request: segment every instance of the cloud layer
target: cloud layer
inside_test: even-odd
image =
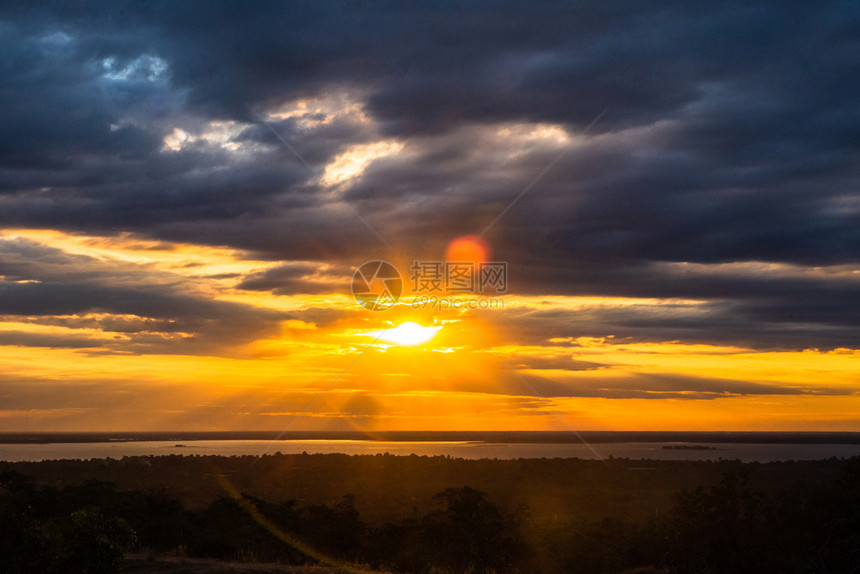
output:
[[[500,312],[472,313],[499,334],[498,344],[558,347],[557,341],[607,337],[632,344],[678,342],[771,351],[855,349],[860,338],[860,106],[860,11],[852,2],[778,3],[714,2],[706,6],[670,1],[657,3],[572,4],[343,2],[334,4],[159,2],[45,3],[0,9],[0,230],[0,345],[80,350],[85,353],[241,356],[252,343],[319,330],[366,327],[369,319],[342,305],[354,267],[367,260],[439,260],[454,237],[482,233],[496,259],[509,262],[509,291],[527,302]],[[683,398],[770,392],[761,381],[727,383],[718,377],[653,379],[643,374],[607,386],[553,381],[549,395]],[[184,255],[189,246],[212,251],[220,266]],[[557,297],[606,299],[589,305],[540,303]],[[783,387],[771,394],[804,394],[804,389]],[[98,242],[116,243],[118,251],[98,251]],[[588,358],[560,370],[578,373]]]

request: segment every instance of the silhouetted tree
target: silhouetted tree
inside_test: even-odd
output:
[[[34,515],[31,503],[34,490],[31,482],[28,478],[13,471],[3,471],[0,475],[0,531],[0,572],[15,574],[47,570],[48,565],[44,558],[47,544],[39,522]]]
[[[122,518],[104,515],[96,506],[74,508],[82,499],[75,490],[58,491],[52,488],[35,489],[27,478],[4,472],[0,477],[0,486],[4,494],[0,497],[0,572],[11,574],[38,572],[50,574],[56,573],[105,574],[119,571],[125,551],[133,545],[136,539],[134,531]]]
[[[80,574],[106,574],[120,571],[125,551],[135,543],[136,535],[129,525],[121,518],[104,516],[98,509],[90,507],[73,512],[67,521],[59,521],[50,528],[51,534],[49,538],[52,542],[49,546],[53,551],[49,572],[59,574],[73,573]]]
[[[437,565],[454,572],[471,572],[509,571],[514,568],[522,548],[513,520],[504,517],[498,507],[489,501],[485,493],[467,486],[460,488],[449,488],[435,495],[433,500],[443,507],[433,511],[423,518],[421,526],[425,543],[429,544],[430,554]]]
[[[694,490],[683,490],[677,495],[670,526],[670,563],[673,571],[687,573],[727,573],[768,571],[766,567],[767,545],[770,538],[763,496],[750,490],[748,486],[748,472],[726,474],[721,482],[707,491],[700,487]]]
[[[331,508],[324,505],[317,505],[308,507],[305,513],[306,524],[302,535],[317,548],[337,558],[352,561],[356,559],[362,546],[362,540],[365,528],[355,507],[355,495],[346,495]]]

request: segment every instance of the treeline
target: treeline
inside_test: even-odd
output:
[[[611,458],[604,460],[561,459],[469,460],[438,456],[416,456],[320,454],[273,454],[262,456],[171,456],[128,457],[121,459],[63,460],[36,462],[0,462],[0,471],[10,470],[33,477],[37,484],[64,487],[95,479],[116,483],[119,490],[162,491],[191,508],[202,508],[225,494],[217,476],[227,476],[238,491],[266,500],[295,500],[304,505],[333,504],[347,494],[356,494],[356,507],[365,522],[377,526],[416,512],[423,515],[431,510],[433,495],[449,487],[468,485],[513,508],[525,504],[537,524],[563,522],[573,515],[579,520],[598,521],[607,518],[638,521],[670,510],[676,493],[683,489],[714,486],[727,472],[751,471],[750,488],[771,493],[800,481],[816,484],[832,483],[843,465],[839,459],[761,463],[743,463],[732,460],[704,461],[649,461]]]
[[[0,471],[0,573],[103,573],[120,571],[124,552],[131,551],[233,560],[306,564],[350,564],[376,570],[423,573],[610,572],[733,573],[860,572],[860,457],[844,462],[839,473],[826,481],[764,491],[755,487],[747,465],[724,475],[716,485],[678,490],[668,511],[652,516],[614,516],[597,520],[572,516],[550,521],[536,519],[523,504],[510,505],[470,486],[445,488],[406,516],[378,525],[364,521],[351,494],[329,504],[308,504],[290,500],[266,500],[248,495],[225,496],[194,509],[163,492],[118,489],[113,483],[95,480],[59,487],[37,484],[17,471]],[[615,496],[611,485],[607,485],[607,496]]]

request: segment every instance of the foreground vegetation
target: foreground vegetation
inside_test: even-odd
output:
[[[468,461],[438,457],[311,455],[276,455],[263,457],[144,457],[119,460],[0,463],[0,572],[114,572],[122,569],[124,552],[292,564],[325,564],[347,568],[402,572],[647,572],[860,572],[860,459],[757,464],[729,461],[709,462],[541,460]]]

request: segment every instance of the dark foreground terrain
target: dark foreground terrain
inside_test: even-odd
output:
[[[277,455],[261,457],[140,457],[111,460],[0,463],[0,572],[188,572],[308,572],[377,571],[400,572],[714,572],[860,572],[860,459],[766,463],[554,459],[472,460],[413,456]]]

